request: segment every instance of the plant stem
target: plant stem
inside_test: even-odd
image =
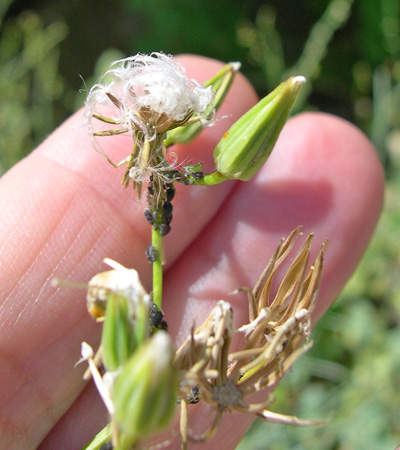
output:
[[[111,437],[111,429],[110,425],[108,425],[102,429],[95,437],[93,440],[80,450],[98,450],[105,444],[110,441]]]
[[[227,178],[227,177],[216,171],[216,172],[204,176],[204,177],[200,179],[195,181],[195,185],[208,186],[218,184],[228,179]]]
[[[157,260],[153,264],[153,301],[160,310],[162,306],[162,293],[163,271],[162,267],[163,257],[163,246],[162,237],[158,229],[156,230],[152,229],[152,244],[154,248],[157,253]]]

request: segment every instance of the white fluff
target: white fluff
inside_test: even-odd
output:
[[[196,114],[200,117],[204,116],[207,108],[213,100],[213,91],[211,87],[205,88],[194,80],[188,78],[182,65],[168,55],[161,53],[153,53],[149,55],[139,54],[114,62],[111,69],[90,89],[86,102],[89,121],[92,114],[102,114],[103,107],[113,106],[107,94],[113,95],[119,102],[119,108],[115,107],[111,118],[119,124],[123,124],[132,130],[137,129],[142,130],[149,139],[153,138],[151,131],[145,123],[137,116],[137,111],[144,107],[150,108],[154,112],[167,115],[171,119],[178,121],[184,120],[190,114]]]

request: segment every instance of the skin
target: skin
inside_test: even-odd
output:
[[[94,150],[86,129],[80,126],[83,112],[79,111],[61,126],[37,149],[3,176],[0,182],[1,293],[0,306],[0,431],[3,449],[79,449],[107,422],[107,415],[92,384],[82,382],[83,364],[73,368],[80,355],[80,342],[85,341],[97,349],[101,328],[86,312],[85,291],[67,287],[53,288],[50,281],[55,277],[66,280],[87,281],[98,272],[109,270],[101,260],[106,256],[138,270],[145,288],[151,289],[151,266],[143,254],[150,241],[150,228],[143,215],[145,203],[138,204],[136,194],[120,185],[124,168],[115,169]],[[314,316],[314,321],[328,308],[354,270],[367,246],[381,211],[383,192],[383,172],[372,145],[358,129],[339,118],[319,113],[305,113],[291,119],[285,127],[269,160],[251,182],[226,182],[210,188],[178,186],[171,232],[165,239],[166,254],[164,308],[172,336],[180,343],[196,318],[197,325],[208,314],[217,299],[223,298],[233,303],[236,326],[245,323],[247,318],[247,299],[240,295],[226,297],[227,293],[243,285],[252,286],[282,237],[301,224],[304,234],[315,232],[313,251],[314,257],[321,243],[329,237],[321,290]],[[212,150],[225,130],[258,100],[247,79],[239,75],[219,115],[230,115],[205,131],[191,146],[173,148],[179,157],[196,162],[203,159],[208,172],[213,171]],[[252,417],[237,414],[225,417],[214,441],[194,448],[234,448],[251,422]],[[190,76],[202,82],[216,72],[221,64],[213,60],[186,55],[179,58]],[[122,137],[104,137],[100,144],[116,163],[130,152],[130,141]],[[204,430],[207,416],[200,417],[198,408],[191,422],[198,431]],[[178,440],[172,440],[169,448],[179,449]]]

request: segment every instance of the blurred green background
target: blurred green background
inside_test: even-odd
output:
[[[21,1],[0,0],[0,174],[24,156],[84,101],[82,78],[89,87],[97,76],[115,59],[140,52],[163,51],[167,53],[198,53],[225,61],[241,61],[243,71],[262,97],[282,79],[293,73],[305,75],[309,80],[308,89],[296,106],[298,110],[319,110],[334,113],[358,125],[374,143],[387,173],[386,205],[379,225],[367,254],[339,299],[319,323],[313,334],[315,345],[311,351],[299,361],[277,390],[275,410],[308,418],[327,420],[327,425],[320,428],[300,428],[256,422],[240,444],[239,449],[327,449],[394,449],[400,442],[400,275],[400,83],[400,2],[396,0],[288,0],[284,1],[202,0],[119,0]]]

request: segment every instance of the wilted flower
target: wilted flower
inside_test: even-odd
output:
[[[171,170],[165,160],[164,140],[168,131],[180,126],[198,121],[207,122],[213,115],[209,107],[213,99],[213,91],[211,87],[206,88],[186,76],[184,68],[170,56],[160,53],[153,53],[149,55],[140,54],[114,62],[112,67],[89,92],[86,103],[89,128],[93,136],[109,136],[118,134],[129,133],[133,140],[133,150],[130,156],[117,165],[128,164],[122,184],[128,184],[130,179],[140,192],[141,183],[152,173],[158,173],[164,169]],[[98,129],[101,122],[106,126]]]
[[[109,258],[105,258],[104,262],[114,269],[109,271],[98,273],[89,281],[87,295],[87,305],[90,314],[98,320],[102,321],[104,317],[106,308],[106,303],[110,293],[118,294],[127,298],[129,302],[136,304],[140,297],[149,305],[149,297],[141,283],[138,274],[136,270],[127,268]]]
[[[233,333],[232,326],[232,310],[229,303],[220,301],[212,311],[209,317],[197,330],[192,332],[188,339],[177,352],[176,363],[182,372],[180,391],[182,410],[181,430],[183,442],[186,443],[187,437],[198,442],[211,438],[217,428],[223,413],[227,411],[236,411],[254,414],[269,421],[298,425],[316,425],[320,423],[272,412],[267,409],[274,399],[269,398],[258,404],[248,403],[245,398],[259,391],[265,390],[269,393],[273,390],[298,357],[312,345],[308,340],[311,328],[310,314],[314,307],[319,289],[326,243],[324,243],[314,263],[307,273],[312,235],[308,237],[290,266],[279,286],[275,298],[270,298],[271,286],[277,270],[292,248],[298,235],[296,228],[287,239],[283,239],[255,286],[253,290],[249,290],[249,311],[250,323],[237,330],[242,340],[242,350],[229,354],[229,347]],[[215,413],[213,424],[202,434],[196,437],[188,431],[186,415],[187,404],[191,403],[193,390],[197,393],[197,399],[206,402]]]

